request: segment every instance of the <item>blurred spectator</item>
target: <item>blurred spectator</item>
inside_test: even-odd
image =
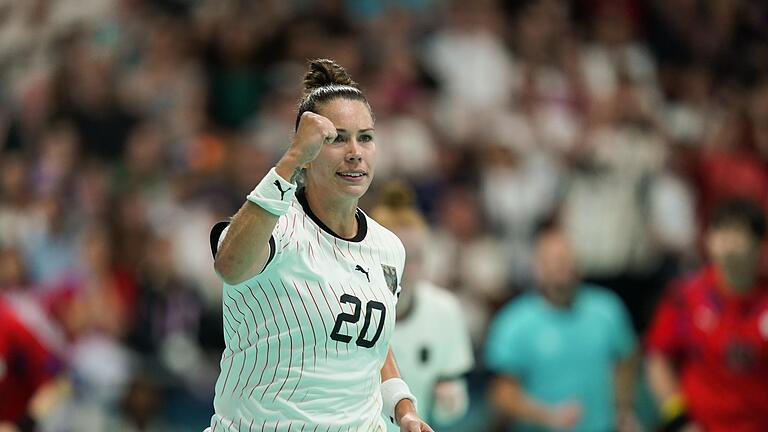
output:
[[[483,207],[488,213],[489,221],[505,246],[505,250],[510,256],[510,280],[517,288],[530,282],[531,276],[529,272],[532,252],[531,236],[536,226],[541,220],[554,211],[564,180],[563,165],[550,153],[537,148],[533,132],[525,118],[519,115],[512,114],[497,119],[489,143],[484,146],[484,156],[481,161],[480,178],[479,186]]]
[[[138,271],[138,283],[139,291],[134,318],[125,340],[126,344],[140,356],[139,360],[148,368],[153,369],[155,379],[162,377],[165,385],[177,387],[182,391],[199,391],[199,386],[212,384],[205,381],[210,371],[201,366],[206,363],[202,360],[206,354],[205,350],[217,351],[220,344],[218,339],[212,340],[201,329],[206,315],[211,313],[193,282],[186,279],[178,273],[174,264],[173,244],[166,238],[155,237],[146,243],[145,252],[145,259]]]
[[[37,207],[32,230],[24,240],[22,246],[29,271],[33,280],[41,283],[43,287],[47,286],[65,275],[76,267],[77,259],[76,254],[78,238],[78,228],[70,213],[66,210],[62,197],[55,195],[42,197],[37,202]]]
[[[643,299],[654,296],[653,276],[659,267],[661,254],[651,235],[657,228],[652,224],[663,220],[646,217],[651,211],[650,194],[655,192],[654,187],[663,186],[650,180],[663,173],[667,151],[663,135],[655,126],[650,102],[639,86],[622,81],[608,104],[607,111],[595,115],[594,124],[587,132],[584,144],[574,156],[574,163],[562,203],[563,224],[573,242],[573,246],[581,269],[588,280],[616,291],[629,307],[635,328],[641,328],[646,320],[642,315]]]
[[[72,337],[77,338],[95,331],[117,338],[125,334],[129,324],[133,319],[136,301],[136,286],[133,276],[114,266],[114,248],[107,230],[97,224],[84,233],[80,247],[81,257],[81,266],[61,280],[61,285],[55,288],[67,296],[67,329]]]
[[[6,299],[0,296],[0,399],[4,402],[0,406],[0,425],[7,423],[15,424],[21,427],[29,427],[34,425],[37,415],[32,412],[30,404],[35,394],[43,388],[45,384],[52,380],[61,369],[61,365],[54,355],[22,320]]]
[[[35,209],[35,202],[34,195],[30,194],[27,189],[30,178],[29,166],[20,153],[4,153],[0,165],[0,246],[15,246],[20,247],[23,243],[40,224],[40,220]]]
[[[82,151],[84,155],[97,157],[110,161],[114,161],[121,156],[129,133],[136,121],[135,116],[126,110],[119,101],[115,83],[117,76],[114,70],[117,66],[114,52],[102,49],[87,38],[95,36],[86,32],[76,32],[61,48],[62,61],[56,73],[55,84],[58,95],[57,114],[72,122],[82,142]]]
[[[429,38],[424,55],[427,65],[440,84],[440,103],[435,108],[444,128],[450,131],[449,135],[460,140],[469,138],[474,131],[473,122],[477,117],[481,118],[494,110],[507,105],[514,85],[515,74],[513,61],[500,36],[501,26],[500,15],[495,2],[486,0],[469,3],[454,1],[447,2],[445,8],[447,13],[445,24]]]
[[[716,203],[728,198],[737,197],[748,198],[763,206],[768,206],[768,167],[755,146],[754,134],[755,129],[746,114],[742,110],[742,100],[734,101],[734,109],[714,118],[711,133],[707,135],[698,165],[697,179],[699,183],[700,197],[700,215],[708,215],[713,211]]]
[[[648,374],[650,383],[660,407],[665,430],[744,431],[765,431],[768,427],[768,349],[768,286],[759,274],[760,243],[766,233],[766,212],[752,201],[730,200],[717,207],[710,221],[705,239],[711,262],[696,273],[674,283],[657,312],[653,326],[648,335]]]
[[[633,387],[635,339],[625,308],[616,296],[600,288],[581,283],[578,278],[573,250],[561,228],[545,225],[536,235],[535,278],[537,291],[524,294],[503,308],[494,320],[486,345],[486,364],[497,376],[491,385],[490,399],[502,414],[515,420],[519,431],[587,431],[638,430],[633,413]]]
[[[154,129],[164,129],[173,140],[181,140],[188,139],[205,125],[204,111],[205,98],[204,77],[202,67],[198,58],[193,55],[195,50],[194,41],[184,37],[186,23],[179,17],[161,16],[150,16],[145,25],[148,29],[146,37],[141,39],[142,45],[136,49],[144,52],[137,64],[131,66],[124,79],[117,83],[120,98],[129,109],[145,118],[152,119],[155,124]],[[159,134],[157,130],[153,130],[149,133]],[[142,134],[147,135],[146,127]]]
[[[222,127],[233,128],[242,127],[250,118],[259,106],[265,89],[264,73],[261,69],[259,59],[260,51],[268,39],[275,23],[272,19],[269,5],[255,13],[249,9],[257,6],[243,3],[230,2],[226,12],[216,22],[207,51],[206,65],[208,77],[209,113],[213,121]]]
[[[126,391],[118,414],[109,420],[106,430],[129,432],[169,432],[180,429],[173,429],[162,419],[162,395],[158,388],[157,379],[149,376],[137,376],[129,384]]]
[[[14,314],[47,350],[54,355],[63,359],[66,353],[66,345],[65,336],[58,324],[50,315],[38,292],[33,289],[21,251],[13,246],[0,249],[0,299],[12,310]]]
[[[409,260],[401,282],[402,290],[397,305],[397,325],[390,344],[397,361],[398,368],[422,407],[421,413],[427,420],[442,425],[453,423],[464,415],[469,405],[465,375],[470,371],[474,363],[471,343],[458,299],[447,291],[424,280],[423,263],[424,256],[428,254],[429,232],[423,216],[412,207],[410,193],[400,183],[391,183],[383,190],[379,205],[371,213],[373,218],[398,236],[403,243]],[[395,432],[400,429],[390,422],[388,431]]]
[[[453,186],[446,189],[440,198],[438,210],[438,223],[431,239],[431,250],[425,261],[425,271],[431,280],[455,293],[463,304],[465,314],[474,346],[480,346],[493,308],[507,297],[508,270],[503,247],[495,240],[484,221],[478,201],[465,186]]]

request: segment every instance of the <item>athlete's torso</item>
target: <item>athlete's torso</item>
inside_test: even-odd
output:
[[[363,227],[353,241],[341,239],[330,232],[296,199],[289,212],[281,217],[273,233],[274,256],[260,274],[238,285],[224,285],[223,308],[226,347],[221,360],[221,374],[216,386],[215,411],[211,426],[219,430],[287,430],[376,431],[383,427],[379,389],[381,368],[386,357],[395,319],[396,292],[404,263],[404,251],[398,238],[359,211],[358,222]]]

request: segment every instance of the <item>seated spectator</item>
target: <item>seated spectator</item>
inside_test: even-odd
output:
[[[729,200],[716,207],[704,239],[712,263],[692,275],[673,284],[658,309],[647,339],[648,351],[647,365],[650,385],[661,409],[664,430],[699,431],[717,432],[723,431],[755,432],[768,430],[768,283],[759,278],[760,244],[766,233],[766,214],[756,203],[743,200]]]
[[[485,353],[487,367],[497,375],[491,385],[491,401],[505,415],[513,418],[517,424],[516,431],[627,431],[636,429],[636,422],[632,414],[633,358],[636,343],[627,312],[618,297],[609,291],[579,282],[572,246],[558,226],[546,226],[538,231],[535,242],[534,275],[536,290],[522,295],[504,307],[495,318],[488,337]]]

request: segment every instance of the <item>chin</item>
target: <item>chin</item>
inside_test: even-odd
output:
[[[366,193],[370,186],[370,183],[363,185],[346,186],[342,188],[342,193],[350,197],[358,199],[362,197]]]
[[[340,193],[351,198],[361,198],[368,190],[372,182],[368,181],[360,184],[345,184],[343,183],[338,186],[337,189]]]

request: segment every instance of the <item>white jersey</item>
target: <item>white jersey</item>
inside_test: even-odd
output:
[[[403,379],[408,383],[409,387],[419,403],[419,410],[428,416],[430,410],[434,404],[434,391],[436,383],[441,380],[450,380],[462,377],[473,367],[474,361],[470,337],[459,302],[451,293],[428,282],[420,282],[415,289],[412,308],[407,317],[398,321],[391,343],[391,347]],[[395,425],[389,424],[389,430],[395,432],[400,430]]]
[[[305,198],[300,190],[286,214],[280,217],[270,240],[270,258],[261,273],[237,285],[224,284],[223,305],[225,347],[220,364],[221,372],[215,388],[214,413],[211,423],[211,431],[382,431],[386,430],[381,414],[380,371],[385,361],[395,322],[395,308],[405,257],[403,245],[395,235],[357,210],[358,232],[354,239],[345,240],[332,233],[310,210]],[[213,232],[212,247],[224,237]]]

